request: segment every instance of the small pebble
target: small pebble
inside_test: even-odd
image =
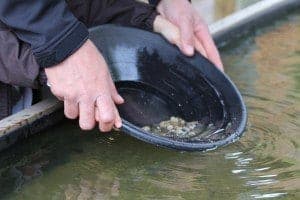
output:
[[[178,118],[174,117],[171,117],[170,120],[170,122],[177,124],[178,124],[179,121]]]
[[[159,126],[162,128],[166,128],[167,126],[167,122],[165,121],[161,121],[163,122],[160,122]]]
[[[143,131],[150,132],[150,130],[151,130],[149,126],[146,126],[141,129],[145,130]]]
[[[167,128],[168,132],[169,131],[173,130],[174,127],[172,125],[168,125]]]
[[[159,124],[148,126],[143,127],[143,130],[154,133],[158,135],[160,135],[164,137],[168,137],[176,139],[183,139],[183,138],[187,139],[191,137],[191,140],[195,140],[199,141],[203,139],[210,139],[212,133],[219,130],[212,124],[213,123],[207,125],[203,124],[198,121],[187,122],[181,118],[172,116],[169,120],[161,121]],[[221,137],[217,134],[213,134],[215,138]],[[227,126],[227,128],[231,126],[230,122]]]
[[[182,127],[182,131],[187,132],[191,131],[190,130],[190,128],[186,127]]]
[[[196,133],[192,131],[188,134],[191,136],[195,136],[196,134]]]

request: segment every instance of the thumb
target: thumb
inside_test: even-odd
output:
[[[181,44],[181,48],[180,48],[183,53],[188,56],[192,56],[194,53],[194,37],[193,22],[193,18],[185,17],[184,17],[178,22],[178,26],[180,31]]]
[[[110,75],[109,78],[109,82],[111,93],[112,98],[114,102],[114,103],[119,104],[123,104],[124,102],[124,100],[118,92],[112,79]]]
[[[154,31],[161,34],[162,36],[172,44],[176,45],[179,49],[181,47],[180,34],[180,32],[178,28],[173,24],[164,18],[159,15],[158,15],[155,20],[154,23]]]

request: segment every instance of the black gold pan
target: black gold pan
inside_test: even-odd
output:
[[[180,150],[195,151],[202,151],[214,149],[220,146],[226,145],[237,140],[241,137],[246,125],[247,117],[246,108],[240,93],[228,76],[220,71],[210,62],[205,58],[199,54],[192,57],[186,57],[174,46],[170,44],[157,34],[133,28],[122,27],[113,25],[105,25],[91,29],[90,33],[90,37],[106,59],[119,92],[124,97],[125,103],[119,109],[123,122],[122,131],[140,140],[156,145]],[[211,140],[209,138],[205,140],[180,139],[165,137],[149,132],[143,131],[142,126],[155,124],[168,119],[172,116],[176,116],[188,121],[198,121],[204,124],[214,124],[216,129],[215,134],[222,134],[219,139]]]

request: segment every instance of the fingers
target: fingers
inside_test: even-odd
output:
[[[122,120],[119,114],[117,107],[115,107],[115,122],[114,126],[117,128],[121,128],[122,124]]]
[[[181,44],[181,48],[180,48],[183,53],[188,56],[192,56],[194,53],[194,39],[193,22],[193,18],[189,17],[186,17],[179,21],[178,26],[178,27],[180,31]]]
[[[157,16],[154,22],[154,31],[160,33],[171,43],[177,45],[184,54],[191,57],[194,53],[194,49],[195,49],[204,56],[206,57],[213,63],[221,70],[223,71],[223,65],[218,51],[210,34],[207,26],[195,10],[191,10],[188,14],[183,12],[182,16],[178,16],[174,17],[167,15]],[[162,6],[158,6],[162,8],[159,9],[160,14],[164,13]],[[179,37],[176,36],[176,32],[179,28]],[[172,25],[176,25],[175,28],[167,25],[168,23]]]
[[[109,96],[101,96],[97,98],[96,102],[97,108],[99,113],[97,118],[99,122],[99,128],[102,132],[106,132],[110,131],[115,123],[115,106],[111,97]]]
[[[181,46],[180,32],[177,26],[176,26],[166,19],[158,15],[155,20],[154,23],[154,31],[161,34],[162,36],[172,44],[176,45],[180,50]]]
[[[99,122],[100,118],[99,117],[99,110],[97,105],[95,105],[95,118],[96,122]]]
[[[118,104],[122,104],[124,103],[124,99],[119,94],[111,77],[112,76],[108,76],[110,77],[109,83],[111,91],[112,98],[114,102],[114,103]]]
[[[200,54],[207,58],[207,54],[203,46],[200,41],[196,38],[194,38],[195,48]]]
[[[118,110],[116,106],[114,106],[115,116],[114,116],[115,118],[114,123],[114,127],[119,128],[121,128],[122,124],[122,120],[119,114]],[[97,122],[100,122],[100,113],[97,105],[95,108],[95,118]],[[99,123],[99,127],[100,129],[100,125]]]
[[[74,100],[65,100],[64,103],[64,113],[67,118],[71,119],[75,119],[77,118],[79,114],[79,110],[78,103]]]
[[[179,48],[184,54],[188,56],[192,56],[194,53],[194,37],[193,26],[193,22],[192,18],[186,17],[182,20],[179,21],[178,26],[178,27],[173,24],[168,20],[160,16],[157,16],[154,22],[154,31],[159,33],[163,35],[170,43],[174,44],[179,47]]]
[[[79,103],[79,125],[81,129],[86,130],[90,130],[94,128],[95,124],[95,111],[94,106],[95,104],[93,100],[89,99],[82,99]]]
[[[203,46],[207,54],[207,58],[213,63],[222,71],[224,71],[223,65],[218,51],[214,42],[211,36],[207,27],[203,25],[199,25],[197,26],[201,28],[198,28],[195,32],[196,37]]]
[[[79,49],[62,62],[45,70],[46,75],[50,84],[52,93],[64,101],[65,109],[65,115],[69,118],[75,119],[79,115],[79,125],[84,130],[90,130],[95,126],[96,120],[99,121],[100,130],[105,131],[110,131],[114,125],[120,126],[120,119],[116,109],[115,103],[119,104],[124,102],[123,98],[118,93],[110,76],[109,70],[105,60],[96,47],[90,40],[87,40]],[[98,108],[95,110],[95,102]],[[102,96],[96,96],[100,94]]]
[[[80,117],[79,121],[80,127],[84,130],[90,130],[95,126],[95,122],[98,122],[100,131],[105,132],[110,132],[113,127],[120,128],[122,125],[122,121],[119,115],[119,113],[115,105],[115,104],[120,104],[124,103],[124,99],[119,95],[111,77],[109,75],[108,84],[109,90],[106,95],[103,91],[103,95],[97,96],[96,102],[84,101],[80,104]],[[67,104],[67,114],[72,116],[76,115],[73,104]]]
[[[122,125],[122,121],[117,108],[112,101],[112,99],[106,98],[101,98],[101,95],[96,101],[96,107],[93,101],[82,100],[79,104],[69,100],[64,100],[65,110],[65,114],[67,118],[74,119],[79,116],[79,124],[81,129],[86,130],[90,130],[94,128],[95,122],[99,122],[99,129],[103,132],[107,132],[112,130],[113,126],[119,129]],[[122,97],[120,98],[124,101]]]

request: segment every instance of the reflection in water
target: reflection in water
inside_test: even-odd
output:
[[[237,162],[235,172],[243,179],[245,179],[245,184],[259,191],[251,196],[255,198],[268,198],[277,197],[282,195],[294,197],[299,196],[300,180],[299,182],[300,162],[299,146],[300,142],[299,132],[300,122],[299,116],[300,110],[300,93],[299,89],[300,58],[299,54],[300,48],[300,16],[289,16],[289,23],[283,23],[279,22],[276,29],[266,33],[262,33],[254,39],[250,39],[244,42],[242,49],[227,51],[229,53],[224,56],[225,61],[229,66],[228,71],[238,86],[242,86],[242,92],[249,110],[249,123],[248,132],[242,140],[242,143],[249,149],[249,153],[256,155],[257,159],[250,160],[246,166],[242,166]],[[235,60],[240,56],[244,56],[249,64]],[[247,69],[247,65],[253,65]]]
[[[78,130],[76,123],[64,123],[48,131],[44,134],[35,136],[0,154],[0,198],[7,199],[139,199],[269,199],[275,198],[292,199],[300,199],[300,153],[299,149],[300,143],[299,131],[300,123],[300,15],[290,15],[288,19],[264,30],[255,37],[251,37],[239,41],[228,49],[224,49],[222,53],[229,74],[241,90],[249,110],[249,122],[246,134],[240,141],[227,147],[205,153],[198,153],[178,152],[155,147],[136,140],[121,133],[100,134],[96,131],[85,133]]]

